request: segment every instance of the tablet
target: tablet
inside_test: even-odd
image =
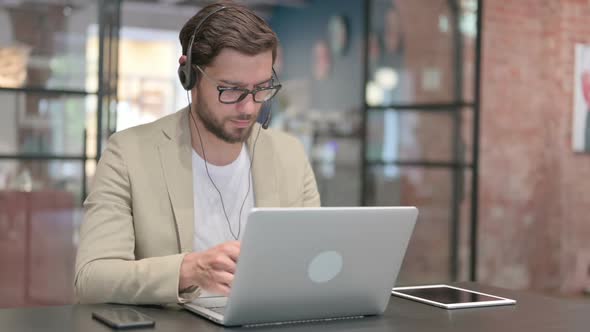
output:
[[[420,302],[448,309],[468,308],[477,307],[505,305],[516,304],[515,300],[510,299],[457,287],[443,284],[439,285],[413,286],[409,287],[394,287],[391,294],[401,297]]]

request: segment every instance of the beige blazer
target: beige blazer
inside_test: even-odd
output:
[[[80,231],[80,241],[76,260],[75,291],[79,301],[85,303],[110,302],[137,304],[162,304],[179,302],[178,286],[180,266],[184,255],[192,250],[194,227],[192,164],[188,113],[186,108],[160,120],[116,133],[110,137],[108,144],[98,164],[92,189],[84,204],[85,216]],[[287,134],[269,129],[262,129],[256,144],[252,170],[255,207],[316,207],[320,205],[320,199],[313,173],[300,142]],[[247,144],[252,157],[252,143],[260,127],[257,123]]]

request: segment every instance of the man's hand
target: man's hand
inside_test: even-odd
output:
[[[180,276],[179,290],[189,289],[198,286],[207,291],[225,295],[229,295],[230,290],[236,268],[236,265],[240,251],[240,242],[236,241],[232,241],[223,243],[206,251],[200,252],[195,252],[185,255],[181,265]]]

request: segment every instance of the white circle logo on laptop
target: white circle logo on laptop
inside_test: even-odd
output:
[[[343,259],[340,253],[333,251],[326,251],[317,255],[311,262],[308,267],[308,275],[311,280],[317,283],[323,283],[329,281],[333,279],[341,272],[343,263]]]

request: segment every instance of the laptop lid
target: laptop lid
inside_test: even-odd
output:
[[[349,208],[254,208],[249,215],[233,285],[221,323],[229,326],[381,314],[385,310],[418,215],[416,207],[353,207]]]

